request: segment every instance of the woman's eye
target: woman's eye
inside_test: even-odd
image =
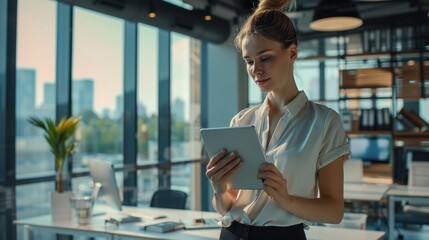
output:
[[[264,62],[268,61],[272,59],[271,57],[264,57],[260,59]]]
[[[253,61],[246,61],[246,64],[249,65],[253,64]]]

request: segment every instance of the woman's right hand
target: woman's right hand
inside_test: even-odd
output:
[[[211,157],[211,158],[206,168],[206,175],[209,179],[213,188],[214,193],[222,193],[226,192],[227,188],[227,184],[230,178],[235,171],[237,171],[242,162],[237,153],[233,152],[228,153],[225,149],[223,149],[215,155]]]

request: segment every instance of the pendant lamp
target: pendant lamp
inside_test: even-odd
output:
[[[359,14],[356,7],[355,3],[351,0],[321,0],[317,6],[314,12],[313,20],[310,24],[310,28],[317,31],[323,31],[327,32],[336,31],[341,31],[348,30],[360,27],[363,23],[362,19],[359,18]]]

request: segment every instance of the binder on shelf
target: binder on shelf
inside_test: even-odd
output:
[[[378,130],[387,130],[386,124],[384,119],[383,110],[384,109],[376,109],[376,126]]]
[[[362,130],[390,130],[392,129],[391,118],[390,112],[388,108],[384,108],[380,109],[373,108],[371,109],[361,109],[360,124],[359,129]]]
[[[369,130],[369,115],[367,109],[361,109],[360,124],[360,130]]]
[[[341,118],[343,125],[344,129],[347,131],[351,131],[352,129],[352,114],[350,110],[346,109],[341,111]]]
[[[391,130],[392,128],[392,124],[391,117],[390,113],[389,108],[385,108],[381,109],[381,110],[383,118],[383,126],[385,130]]]
[[[429,124],[417,114],[417,113],[410,109],[404,107],[399,111],[398,116],[401,118],[405,118],[415,126],[418,130],[419,131],[423,132],[428,130],[429,126]]]
[[[375,130],[375,109],[373,108],[369,109],[368,110],[368,130]]]

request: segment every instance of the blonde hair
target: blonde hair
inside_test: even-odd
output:
[[[243,38],[258,34],[266,38],[280,42],[286,50],[291,44],[297,45],[297,34],[293,23],[288,16],[283,13],[289,6],[291,0],[260,0],[259,4],[255,11],[249,16],[242,26],[236,37],[234,42],[237,49],[241,51]]]

